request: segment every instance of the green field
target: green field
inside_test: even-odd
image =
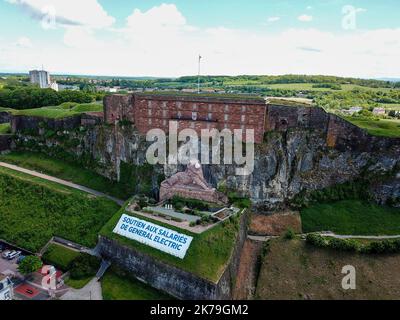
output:
[[[43,260],[47,263],[54,266],[59,269],[63,270],[64,272],[68,271],[70,265],[72,261],[80,255],[80,253],[71,249],[65,247],[61,245],[54,244],[50,244],[43,256]]]
[[[313,86],[317,84],[315,83],[289,83],[285,84],[272,84],[264,85],[262,86],[267,87],[273,89],[296,90],[294,91],[315,91],[330,92],[351,91],[355,89],[363,90],[380,91],[386,92],[394,89],[389,88],[374,88],[351,84],[341,84],[341,90],[333,90],[329,88],[313,88]]]
[[[122,199],[128,199],[132,194],[126,192],[125,186],[121,183],[114,182],[90,170],[84,168],[80,165],[52,158],[44,154],[25,151],[16,151],[5,155],[0,155],[0,161],[14,164],[22,167],[40,172],[42,172],[55,177],[73,182],[116,197]]]
[[[373,119],[369,119],[352,117],[346,117],[345,119],[350,122],[357,126],[366,130],[369,134],[377,136],[388,137],[400,137],[400,120],[382,119],[377,120]]]
[[[95,246],[98,232],[102,227],[115,213],[120,208],[114,202],[105,198],[96,197],[64,186],[4,168],[0,168],[0,238],[32,251],[37,252],[46,244],[51,237],[56,235],[89,247]]]
[[[170,300],[171,297],[141,282],[126,275],[121,275],[120,272],[117,272],[112,269],[111,268],[104,276],[101,281],[103,298],[105,300]]]
[[[103,105],[96,103],[81,104],[73,103],[64,103],[58,106],[52,106],[32,109],[18,110],[14,110],[12,114],[31,116],[50,118],[56,119],[74,116],[86,112],[103,112]]]
[[[344,235],[400,235],[400,209],[372,204],[356,200],[345,200],[331,203],[326,203],[316,204],[310,207],[301,210],[301,214],[303,230],[306,233],[320,231],[330,231]]]
[[[11,133],[11,127],[9,123],[2,123],[4,124],[0,124],[0,134],[7,134]]]
[[[122,214],[126,211],[122,207],[119,212],[113,216],[100,232],[101,235],[118,240],[121,244],[133,247],[134,248],[174,266],[191,272],[197,275],[212,281],[217,281],[222,274],[231,256],[238,232],[239,222],[239,216],[224,222],[209,230],[199,235],[190,233],[189,231],[184,230],[146,218],[148,221],[182,233],[188,235],[193,236],[193,240],[187,254],[183,260],[122,236],[116,235],[113,231]],[[136,216],[131,213],[126,213],[131,216]],[[143,219],[143,217],[138,218]]]

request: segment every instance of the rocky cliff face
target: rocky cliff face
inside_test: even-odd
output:
[[[363,145],[346,137],[338,139],[335,147],[327,146],[327,130],[314,130],[307,128],[291,128],[286,131],[272,131],[267,133],[263,144],[255,145],[255,171],[249,176],[236,176],[234,165],[204,165],[203,170],[207,181],[216,187],[222,185],[230,190],[234,190],[243,196],[250,197],[256,207],[262,212],[268,212],[285,206],[289,201],[303,190],[309,191],[316,190],[340,183],[351,181],[365,175],[378,177],[371,187],[378,202],[384,203],[400,197],[400,140],[371,137],[367,140],[363,133]],[[19,146],[25,148],[30,145],[33,150],[40,149],[49,154],[61,148],[78,157],[89,155],[97,162],[96,171],[112,179],[121,179],[121,164],[140,166],[146,163],[146,151],[149,143],[130,126],[98,126],[82,132],[64,133],[76,143],[64,143],[59,134],[53,138],[19,136]],[[182,166],[157,165],[152,172],[158,175],[162,172],[167,177],[185,168]],[[154,176],[151,182],[155,190],[158,186],[158,180]]]

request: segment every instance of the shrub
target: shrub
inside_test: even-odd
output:
[[[317,247],[323,247],[345,252],[357,252],[365,254],[376,254],[399,253],[400,251],[400,239],[377,241],[373,241],[368,244],[364,245],[355,239],[341,239],[330,237],[324,237],[318,234],[308,234],[306,238],[306,242]]]
[[[344,239],[330,238],[329,241],[328,245],[329,247],[330,248],[341,251],[356,252],[359,250],[359,245],[357,241],[352,239]]]
[[[83,279],[95,275],[100,266],[100,262],[98,258],[87,254],[83,254],[79,256],[71,263],[71,266],[70,275],[72,279],[77,280]]]
[[[327,247],[327,243],[325,239],[321,235],[312,233],[306,236],[306,242],[317,247]]]
[[[295,238],[295,234],[293,230],[291,229],[287,229],[284,235],[284,239],[291,240]]]
[[[36,256],[28,256],[22,260],[18,266],[18,271],[23,275],[28,275],[34,272],[39,270],[42,266],[43,264],[40,258]]]

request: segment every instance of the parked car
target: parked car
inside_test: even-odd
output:
[[[23,253],[20,251],[12,251],[9,255],[7,259],[10,260],[12,260],[16,258],[21,257],[19,256]]]
[[[6,250],[2,253],[2,256],[4,259],[8,259],[8,257],[11,252],[12,251]]]
[[[20,264],[26,257],[27,256],[21,255],[17,260],[17,264]]]

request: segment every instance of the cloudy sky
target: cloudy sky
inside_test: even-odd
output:
[[[173,0],[169,1],[143,0],[0,0],[0,72],[24,72],[42,65],[53,73],[134,76],[171,76],[192,75],[197,73],[197,58],[200,53],[203,57],[201,73],[213,75],[264,74],[322,74],[363,77],[400,77],[400,0],[235,0]]]

